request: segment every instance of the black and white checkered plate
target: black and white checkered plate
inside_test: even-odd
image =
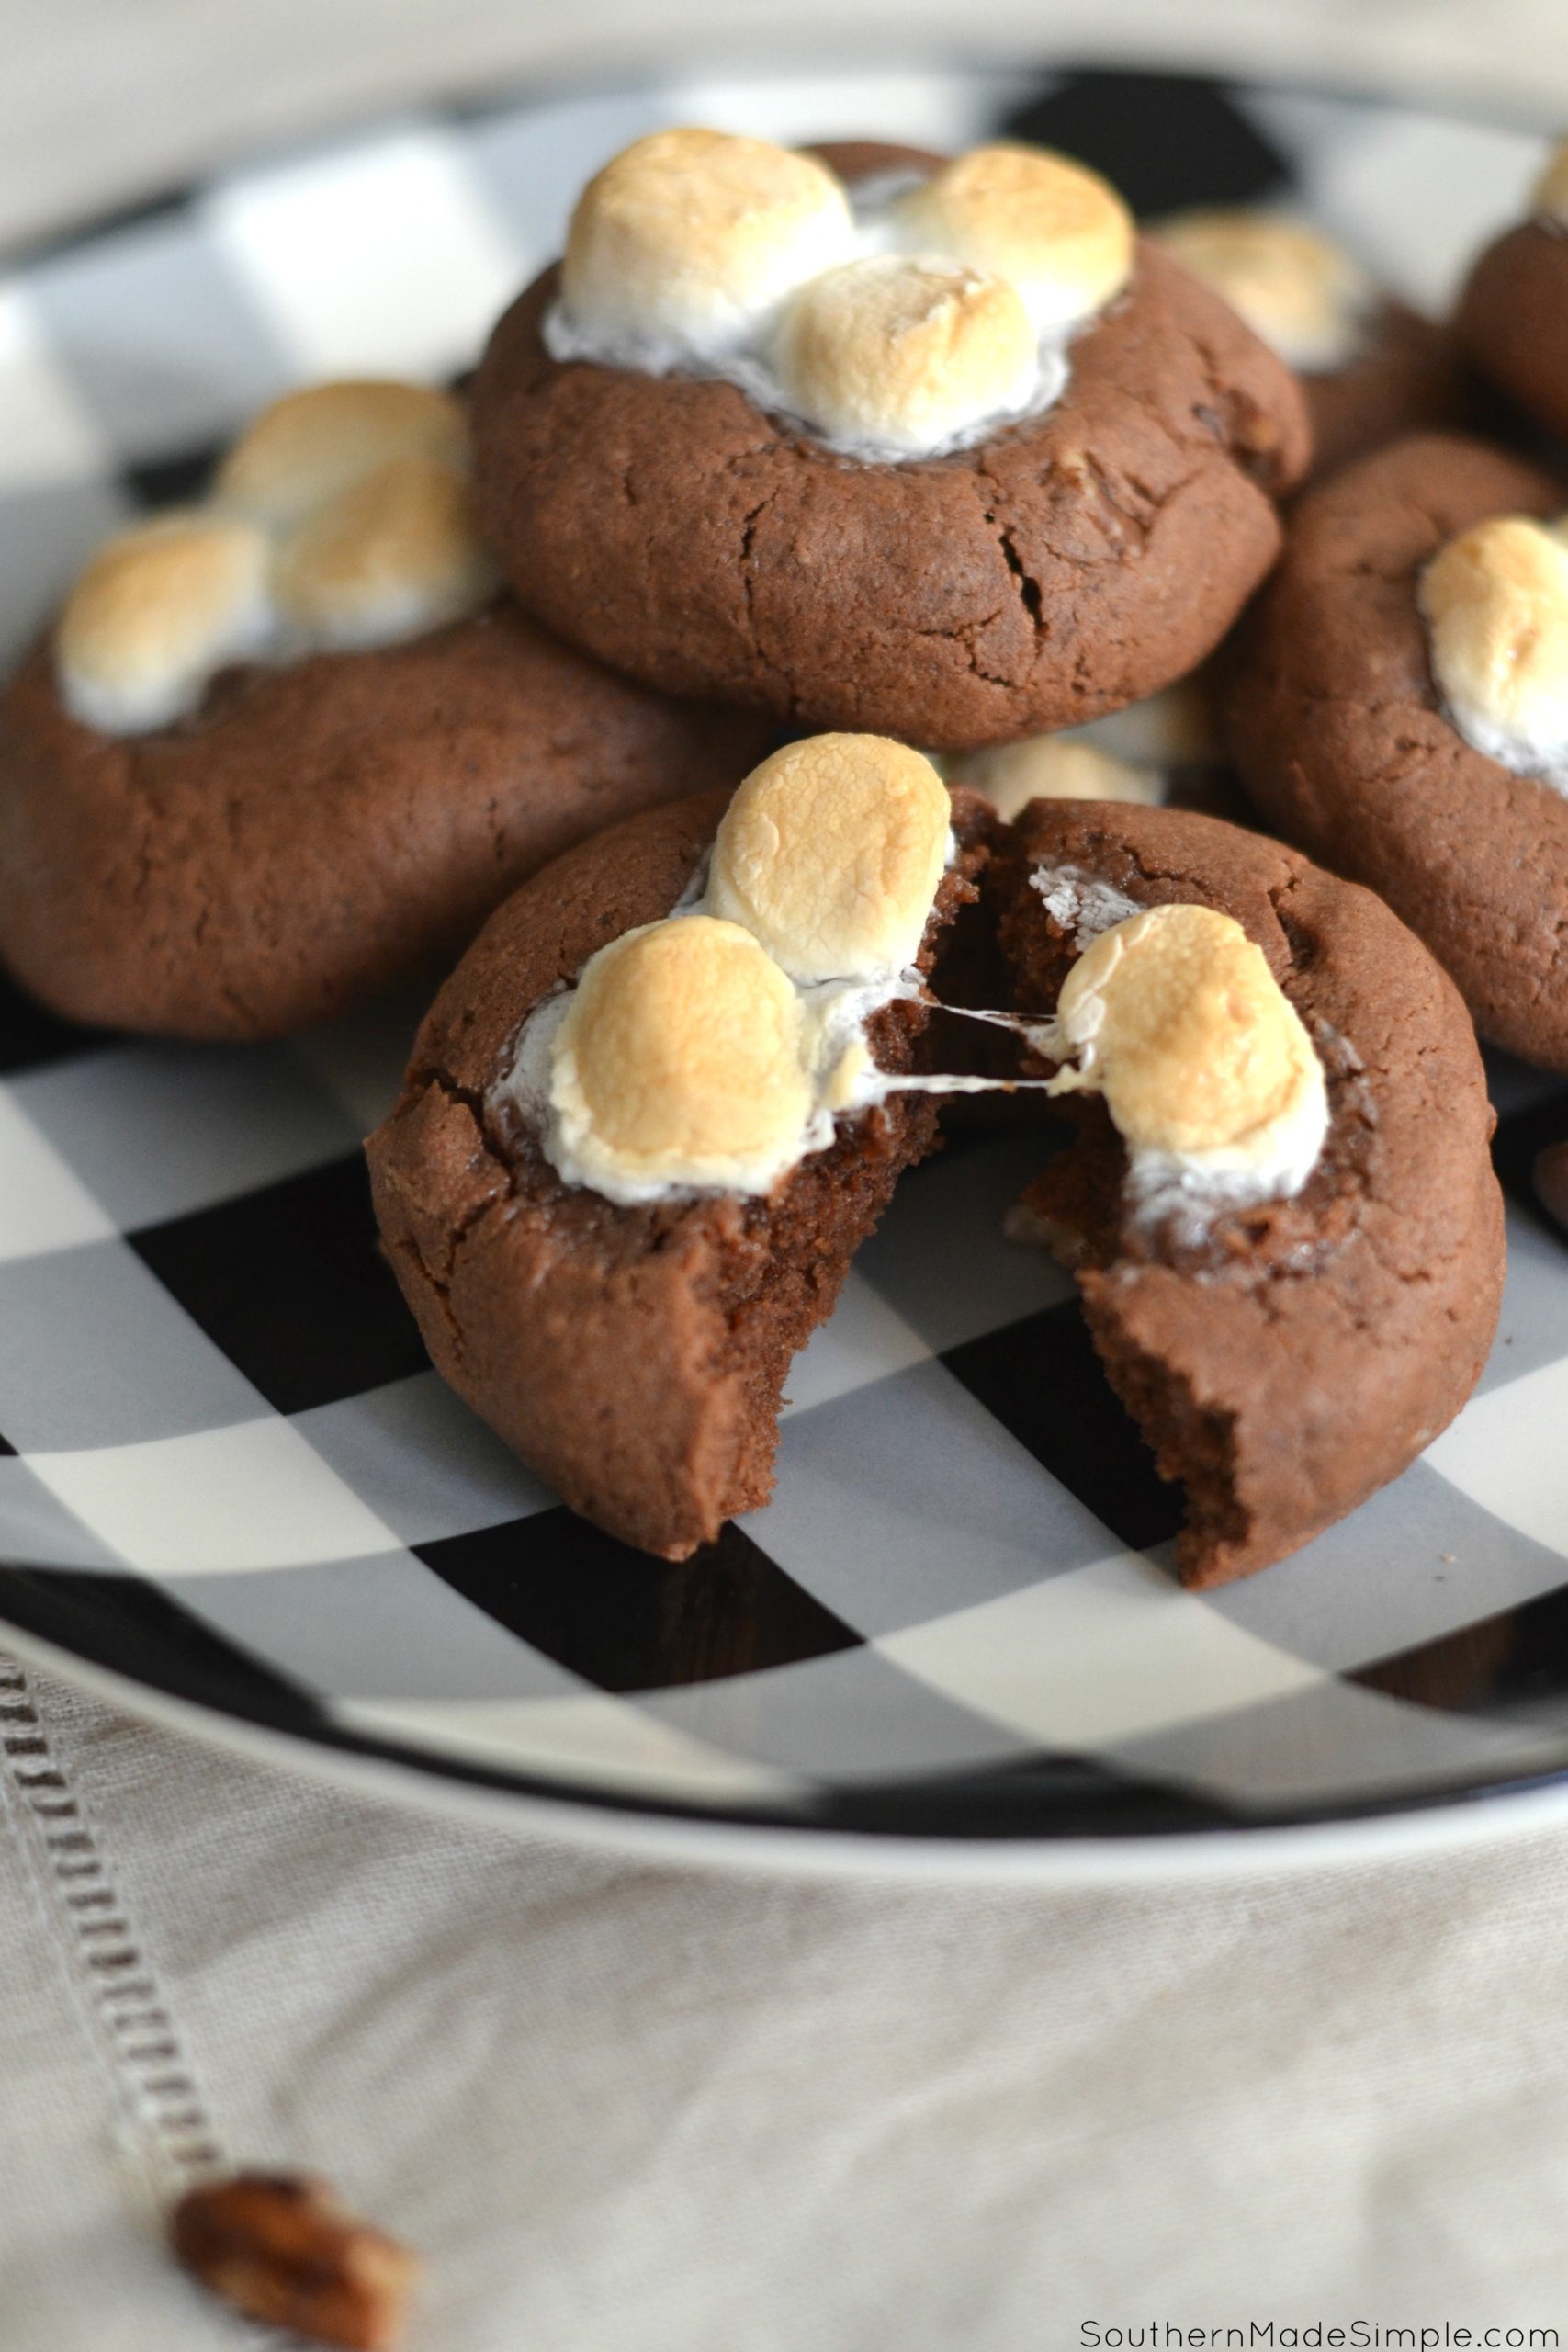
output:
[[[21,1644],[316,1751],[402,1763],[400,1784],[552,1795],[613,1814],[741,1824],[817,1833],[882,1832],[909,1841],[1111,1840],[1409,1810],[1568,1773],[1568,1252],[1532,1215],[1524,1179],[1534,1147],[1568,1130],[1568,1089],[1516,1070],[1500,1074],[1500,1163],[1511,1187],[1511,1272],[1500,1340],[1475,1401],[1400,1483],[1296,1558],[1225,1592],[1187,1596],[1168,1573],[1178,1511],[1100,1379],[1065,1280],[999,1238],[999,1217],[1040,1149],[1018,1136],[956,1147],[911,1178],[792,1379],[775,1500],[684,1567],[660,1568],[576,1521],[441,1387],[375,1249],[358,1142],[391,1098],[416,1008],[406,1004],[285,1047],[206,1050],[68,1032],[15,996],[0,1008],[0,1607]],[[657,122],[697,119],[787,139],[858,132],[955,146],[1004,121],[1102,163],[1143,209],[1283,195],[1311,207],[1407,294],[1440,302],[1465,252],[1514,209],[1540,143],[1527,135],[1343,101],[1169,81],[931,74],[651,85],[423,118],[225,177],[0,277],[0,628],[17,645],[96,537],[140,504],[180,494],[243,415],[292,382],[332,371],[446,374],[466,364],[491,315],[558,242],[570,194],[609,152]]]

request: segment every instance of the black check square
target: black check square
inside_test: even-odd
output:
[[[1532,1182],[1533,1163],[1539,1152],[1549,1145],[1568,1139],[1568,1086],[1499,1118],[1493,1144],[1493,1159],[1500,1181],[1512,1200],[1556,1230],[1540,1207]]]
[[[1152,1455],[1108,1381],[1077,1301],[1067,1301],[943,1351],[941,1360],[949,1371],[1030,1453],[1132,1550],[1150,1550],[1175,1538],[1183,1521],[1180,1490],[1159,1477]]]
[[[722,1679],[818,1658],[857,1645],[862,1637],[801,1587],[737,1523],[685,1562],[665,1565],[617,1541],[561,1507],[518,1521],[412,1547],[417,1556],[470,1601],[533,1646],[585,1680],[611,1692],[648,1690]]]
[[[1008,135],[1064,151],[1104,174],[1140,217],[1152,217],[1194,206],[1250,204],[1279,193],[1291,175],[1289,164],[1240,111],[1220,84],[1191,76],[1119,72],[1089,72],[1071,75],[1006,119],[1001,127]]]
[[[116,1040],[114,1033],[69,1022],[51,1012],[0,973],[0,1077],[93,1049]]]
[[[281,1413],[301,1412],[421,1372],[428,1363],[414,1323],[380,1252],[363,1159],[356,1153],[215,1206],[128,1236],[130,1245],[159,1280],[267,1400]]]
[[[218,464],[225,452],[223,445],[213,445],[203,448],[182,451],[159,458],[124,465],[118,478],[133,503],[141,510],[152,511],[204,499]]]

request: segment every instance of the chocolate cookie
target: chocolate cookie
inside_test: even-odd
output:
[[[1274,498],[1292,487],[1308,461],[1308,428],[1293,379],[1231,311],[1162,254],[1139,244],[1130,277],[1066,349],[1066,388],[1052,404],[942,455],[885,462],[853,455],[715,373],[551,357],[562,277],[547,270],[497,326],[473,387],[477,481],[487,532],[519,597],[544,623],[615,666],[667,690],[759,706],[801,724],[879,729],[938,749],[966,748],[1094,718],[1186,673],[1215,645],[1278,552]],[[871,376],[891,401],[893,327],[872,327],[847,301],[817,303],[792,345],[800,376],[848,413]],[[1011,351],[1008,286],[958,270],[952,296],[975,350]],[[816,281],[892,303],[894,288],[863,260]],[[883,177],[888,154],[824,151]]]
[[[1460,1409],[1479,1374],[1496,1325],[1504,1266],[1501,1198],[1486,1148],[1493,1122],[1475,1041],[1457,991],[1413,934],[1370,892],[1334,878],[1288,849],[1213,820],[1164,808],[1035,803],[992,868],[1020,1012],[1058,1014],[1104,1098],[1087,1103],[1082,1137],[1049,1165],[1021,1204],[1020,1235],[1047,1241],[1076,1274],[1091,1335],[1113,1385],[1188,1506],[1177,1557],[1184,1583],[1201,1589],[1249,1573],[1296,1549],[1399,1474]],[[1285,1069],[1316,1126],[1277,1090],[1263,1089],[1275,1142],[1260,1152],[1263,1126],[1238,1130],[1247,1149],[1208,1155],[1217,1174],[1195,1175],[1201,1153],[1172,1175],[1170,1139]],[[1211,973],[1181,961],[1168,1004],[1138,1003],[1146,909],[1220,959]],[[1102,965],[1091,1018],[1063,1019],[1094,957]],[[1261,1018],[1227,1041],[1223,1030],[1250,989]],[[1279,1158],[1274,1197],[1246,1198],[1268,1188],[1269,1156]]]
[[[1560,439],[1568,439],[1568,144],[1551,156],[1531,195],[1530,217],[1490,243],[1474,263],[1458,305],[1454,331],[1476,368],[1533,419]]]
[[[1568,798],[1539,776],[1517,773],[1465,738],[1434,675],[1431,637],[1418,600],[1424,573],[1448,542],[1492,516],[1559,513],[1568,495],[1551,476],[1476,442],[1438,435],[1405,442],[1361,461],[1303,500],[1293,515],[1285,560],[1237,636],[1225,698],[1226,731],[1237,766],[1260,809],[1292,842],[1382,894],[1453,975],[1483,1035],[1533,1062],[1568,1069]]]
[[[49,643],[38,647],[0,701],[0,960],[31,991],[71,1019],[192,1037],[280,1035],[329,1019],[457,950],[509,889],[566,846],[638,808],[742,773],[761,743],[752,718],[667,700],[623,680],[549,637],[504,599],[486,614],[394,649],[315,658],[284,670],[233,668],[215,682],[197,716],[144,737],[108,737],[80,725],[60,705]]]
[[[1482,422],[1480,390],[1461,350],[1447,329],[1390,297],[1384,297],[1371,315],[1364,351],[1337,370],[1303,374],[1302,385],[1312,424],[1314,454],[1311,479],[1317,481],[1359,456],[1414,433],[1472,427]]]
[[[1568,438],[1568,235],[1559,225],[1529,220],[1512,229],[1488,247],[1472,267],[1455,318],[1455,331],[1475,367],[1531,417],[1560,439]]]
[[[1315,226],[1276,212],[1248,208],[1214,208],[1173,216],[1153,228],[1157,242],[1234,306],[1245,322],[1298,374],[1311,420],[1314,451],[1311,479],[1319,480],[1354,458],[1416,431],[1480,424],[1480,390],[1451,334],[1381,288],[1348,252]]]
[[[192,1036],[279,1035],[326,1019],[453,951],[520,878],[580,837],[636,809],[739,775],[761,744],[756,720],[679,705],[634,686],[549,637],[502,596],[467,511],[465,424],[457,402],[412,386],[356,383],[293,394],[261,417],[229,456],[207,503],[148,521],[106,544],[0,701],[0,956],[18,979],[68,1017]]]
[[[522,888],[492,918],[441,993],[419,1035],[401,1102],[367,1145],[378,1219],[392,1263],[440,1373],[575,1509],[625,1541],[673,1559],[716,1535],[725,1520],[767,1500],[784,1381],[793,1354],[830,1311],[854,1250],[875,1224],[901,1171],[935,1146],[936,1116],[928,1095],[886,1086],[915,1057],[930,1005],[894,967],[928,968],[985,859],[989,816],[970,795],[949,798],[923,760],[890,743],[876,747],[904,800],[864,854],[844,830],[843,811],[866,806],[847,764],[866,739],[829,738],[778,754],[747,780],[714,850],[726,797],[714,793],[644,815],[580,845]],[[850,1016],[833,1040],[810,1111],[786,1028],[803,1006],[817,1022],[826,1002]],[[901,876],[907,934],[843,940]],[[804,759],[808,819],[791,818]],[[844,985],[810,977],[826,967],[862,976]],[[958,840],[953,864],[942,867],[950,816]]]

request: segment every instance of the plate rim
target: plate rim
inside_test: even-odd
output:
[[[550,1773],[535,1760],[485,1763],[344,1728],[312,1692],[317,1726],[260,1718],[239,1702],[166,1688],[158,1675],[105,1662],[117,1646],[112,1611],[105,1618],[106,1644],[85,1638],[82,1647],[16,1622],[0,1607],[0,1648],[146,1723],[254,1763],[371,1800],[576,1847],[717,1871],[758,1872],[781,1878],[946,1884],[1069,1886],[1217,1881],[1445,1850],[1568,1825],[1568,1757],[1488,1781],[1415,1785],[1293,1818],[1226,1813],[1158,1828],[952,1832],[951,1826],[865,1826],[781,1811],[764,1815],[694,1794],[667,1795]],[[1450,91],[1438,96],[1362,86],[1351,79],[1198,58],[1142,62],[1178,80],[1370,98],[1374,108],[1428,107],[1460,123],[1497,122],[1536,130],[1538,122]],[[22,274],[56,253],[89,252],[125,224],[124,212],[109,208],[3,256],[0,271]],[[546,109],[562,97],[644,86],[631,68],[609,75],[586,70],[559,84],[530,82],[526,96]],[[954,53],[922,52],[919,69],[936,78],[981,79],[1020,61],[1001,54]],[[801,61],[733,61],[736,77],[760,83],[798,70],[831,74]],[[1116,68],[1115,58],[1048,60],[1029,52],[1033,75]],[[345,129],[336,124],[319,135],[329,149]],[[522,98],[514,90],[497,99],[502,107]],[[281,152],[265,144],[254,163]],[[391,119],[378,112],[361,129]]]
[[[780,1821],[739,1822],[728,1815],[606,1801],[592,1804],[568,1781],[559,1794],[473,1780],[365,1747],[331,1745],[166,1692],[0,1618],[1,1645],[19,1659],[147,1723],[258,1766],[294,1772],[319,1786],[511,1835],[724,1874],[748,1874],[804,1882],[1081,1889],[1094,1886],[1220,1883],[1448,1852],[1568,1827],[1568,1769],[1532,1780],[1327,1820],[1145,1834],[962,1839],[932,1832],[906,1836]]]

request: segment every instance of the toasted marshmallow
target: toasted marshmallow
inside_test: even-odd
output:
[[[380,380],[328,384],[282,399],[263,413],[230,453],[206,507],[160,516],[105,544],[82,574],[63,610],[55,637],[61,695],[75,717],[108,734],[156,729],[195,708],[218,669],[240,659],[281,661],[318,650],[360,649],[404,640],[478,610],[495,591],[499,576],[479,538],[470,506],[465,414],[450,395]]]
[[[1007,281],[947,263],[880,254],[827,271],[807,284],[784,313],[773,348],[784,401],[830,442],[847,451],[880,458],[931,454],[1037,405],[1043,379],[1038,342],[1019,293]]]
[[[285,622],[323,650],[361,649],[406,640],[479,610],[496,591],[499,575],[478,534],[468,481],[438,458],[411,454],[393,458],[373,473],[355,482],[302,521],[279,550],[276,577],[277,605]]]
[[[164,514],[111,538],[99,548],[76,582],[56,627],[55,655],[61,695],[71,714],[88,726],[111,733],[140,733],[169,723],[194,709],[216,670],[265,649],[274,619],[268,590],[269,546],[265,534],[245,521],[195,510]]]
[[[1517,773],[1540,777],[1568,793],[1568,539],[1562,527],[1523,516],[1495,516],[1469,528],[1444,546],[1427,565],[1418,584],[1418,602],[1427,626],[1432,672],[1454,726],[1472,746]]]
[[[1039,736],[950,758],[943,764],[948,779],[980,793],[1004,819],[1010,820],[1035,798],[1105,800],[1153,805],[1165,798],[1166,782],[1162,770],[1121,759],[1076,729],[1057,734]]]
[[[561,306],[551,345],[557,355],[658,367],[722,356],[751,334],[793,289],[853,250],[854,228],[847,194],[833,174],[815,159],[761,141],[698,129],[675,129],[640,139],[614,158],[585,187],[572,217],[561,269]]]
[[[1373,283],[1358,263],[1334,241],[1303,223],[1263,211],[1218,208],[1175,214],[1152,232],[1158,244],[1225,300],[1255,334],[1292,368],[1309,373],[1332,373],[1356,358],[1366,346],[1368,320],[1379,299]]]
[[[1534,186],[1531,207],[1532,217],[1568,229],[1568,141],[1555,148]]]
[[[976,148],[954,160],[902,198],[893,211],[893,231],[904,250],[940,256],[1009,280],[1020,294],[1037,334],[1067,327],[1100,309],[1126,283],[1133,265],[1134,235],[1132,215],[1114,189],[1095,172],[1058,153],[1021,145],[997,144]]]
[[[346,380],[326,383],[287,395],[263,412],[231,450],[216,479],[215,497],[272,529],[287,529],[397,458],[412,455],[436,460],[459,472],[468,465],[466,424],[461,404],[449,393],[392,380]]]
[[[750,773],[732,799],[715,842],[705,903],[713,915],[748,929],[791,978],[802,983],[895,978],[915,961],[948,856],[951,818],[950,796],[929,760],[897,741],[871,735],[825,734],[784,747]]]
[[[548,1101],[554,1129],[549,1154],[561,1173],[622,1204],[634,1204],[679,1188],[716,1188],[763,1194],[799,1157],[814,1107],[806,1021],[798,993],[749,931],[698,914],[642,926],[600,950],[584,968],[549,1047]]]
[[[1329,1119],[1324,1070],[1302,1021],[1274,978],[1261,952],[1233,918],[1201,905],[1173,904],[1145,910],[1104,932],[1083,954],[1063,986],[1055,1020],[1041,1037],[1045,1051],[1064,1063],[1054,1090],[1100,1091],[1128,1149],[1133,1196],[1144,1210],[1159,1215],[1201,1204],[1235,1206],[1292,1194],[1304,1183],[1321,1151]]]

